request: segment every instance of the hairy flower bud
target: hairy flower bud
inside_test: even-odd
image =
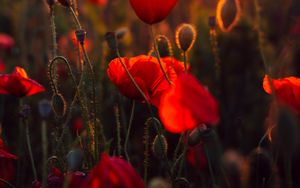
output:
[[[76,30],[75,32],[77,40],[80,44],[83,44],[85,40],[86,36],[86,31],[82,29],[78,29],[80,30]]]
[[[180,49],[185,52],[190,50],[193,46],[195,42],[197,34],[195,28],[190,24],[182,23],[176,30],[176,43],[179,49]]]
[[[154,140],[152,144],[152,149],[153,153],[157,158],[162,159],[165,155],[166,157],[168,146],[168,144],[166,138],[162,135],[157,135]]]
[[[111,50],[116,50],[118,47],[117,38],[115,32],[107,32],[104,37],[105,37],[105,39],[108,45]]]

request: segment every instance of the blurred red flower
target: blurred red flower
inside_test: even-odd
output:
[[[275,92],[276,96],[281,103],[290,106],[295,113],[300,114],[300,78],[294,77],[284,77],[286,78],[278,79],[271,79]],[[267,75],[265,75],[263,82],[263,87],[266,93],[271,94],[272,92],[270,85],[269,80]]]
[[[64,177],[61,171],[59,171],[61,170],[55,167],[52,167],[51,171],[48,176],[47,180],[48,188],[58,188],[63,187],[64,181]]]
[[[17,158],[15,155],[11,154],[10,153],[6,151],[4,143],[2,139],[0,138],[0,174],[0,178],[4,179],[5,181],[9,181],[14,177],[15,171],[15,166],[14,162]],[[4,185],[0,180],[0,187],[4,186]]]
[[[0,59],[0,73],[1,73],[5,72],[6,66],[4,62]]]
[[[180,133],[194,128],[198,125],[203,123],[208,124],[216,124],[219,120],[218,105],[215,99],[209,92],[206,88],[199,83],[195,77],[188,73],[186,74],[181,74],[170,89],[165,92],[161,99],[159,107],[159,115],[163,124],[168,131],[175,133]]]
[[[143,92],[149,100],[153,105],[158,106],[160,101],[161,96],[165,90],[167,90],[170,86],[165,78],[156,57],[141,55],[129,59],[127,58],[122,58],[123,61],[131,74]],[[118,57],[110,62],[107,72],[110,79],[118,88],[123,95],[129,98],[136,100],[144,101],[144,99],[135,87],[131,81],[125,70],[121,64]],[[168,76],[173,83],[177,78],[177,74],[183,73],[183,63],[173,58],[162,58],[161,61],[164,68]]]
[[[194,147],[190,147],[187,152],[187,161],[194,167],[201,170],[205,169],[207,166],[208,162],[205,155],[202,144],[199,144]]]
[[[163,2],[160,0],[130,0],[130,3],[135,12],[140,19],[144,22],[148,24],[154,24],[159,22],[166,18],[177,3],[177,0],[163,0]]]
[[[76,172],[72,172],[67,175],[69,180],[67,181],[69,181],[68,186],[68,188],[75,188],[82,187],[80,186],[84,183],[86,176],[86,174],[82,172],[78,171],[74,171]]]
[[[14,72],[11,74],[0,74],[0,94],[8,94],[13,95],[19,97],[29,96],[32,95],[45,91],[45,88],[41,85],[35,81],[29,78],[28,78],[27,74],[23,68],[19,67],[15,67]]]
[[[107,4],[107,0],[88,0],[88,2],[92,3],[97,5],[104,6]]]
[[[109,157],[106,153],[102,154],[101,161],[93,168],[88,176],[87,180],[81,188],[137,188],[144,188],[144,184],[141,178],[132,166],[124,160],[120,158],[116,157]]]
[[[220,0],[217,5],[216,14],[217,23],[218,23],[220,29],[224,32],[230,32],[237,24],[240,19],[241,15],[241,5],[240,0]]]
[[[84,126],[82,117],[76,117],[72,122],[72,131],[75,135],[80,134],[83,129],[83,125]]]
[[[0,33],[0,50],[7,50],[11,49],[14,45],[15,43],[14,39],[10,36],[6,34],[2,33]]]

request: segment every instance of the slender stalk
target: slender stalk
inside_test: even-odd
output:
[[[292,188],[293,186],[292,180],[291,165],[291,158],[289,153],[286,153],[284,157],[284,169],[286,181],[286,188]]]
[[[117,152],[118,156],[121,156],[121,148],[122,150],[121,145],[121,126],[120,117],[119,106],[117,105],[116,104],[114,109],[115,111],[115,115],[117,127]]]
[[[186,142],[185,142],[182,154],[183,154],[179,168],[178,175],[177,173],[177,178],[180,178],[181,177],[182,169],[183,171],[183,166],[186,166],[184,165],[186,158],[186,153],[188,149],[188,138],[189,132],[188,130],[185,134],[186,140]]]
[[[176,160],[181,146],[184,135],[184,133],[181,133],[180,137],[176,146],[173,156],[173,160],[175,161]]]
[[[37,180],[37,174],[35,165],[32,151],[30,140],[30,135],[29,126],[27,120],[23,120],[23,122],[26,128],[26,137],[28,150],[30,158],[32,169],[34,177],[34,180]]]
[[[48,147],[47,130],[47,125],[45,120],[43,120],[42,123],[42,127],[41,131],[42,139],[43,155],[43,171],[42,175],[43,173],[42,180],[42,187],[46,187],[47,185],[46,186],[47,180],[47,167],[48,151]]]
[[[0,182],[2,182],[6,184],[7,185],[12,188],[17,188],[15,186],[5,180],[1,178],[0,177]]]
[[[166,79],[171,86],[172,83],[169,78],[161,62],[160,54],[159,53],[156,40],[155,35],[153,30],[153,26],[152,25],[150,26],[151,34],[153,41],[154,51],[156,55],[158,61],[161,69]]]
[[[125,142],[124,147],[124,152],[127,160],[130,164],[130,158],[128,152],[128,143],[131,130],[133,119],[135,110],[135,106],[136,102],[134,100],[132,103],[131,114],[130,112],[130,117],[127,130]]]
[[[213,185],[213,188],[216,187],[216,182],[212,167],[211,160],[210,162],[210,157],[208,152],[206,144],[203,145],[204,149],[203,147],[207,160],[208,160],[209,172],[210,173]]]
[[[76,23],[77,29],[82,29],[82,27],[79,20],[77,15],[73,8],[70,6],[69,8],[71,12]]]
[[[183,51],[184,65],[184,69],[186,73],[187,71],[187,55],[186,51]]]

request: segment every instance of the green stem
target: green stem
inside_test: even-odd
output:
[[[162,71],[166,79],[171,86],[172,83],[169,78],[164,68],[163,67],[160,56],[158,49],[156,40],[153,29],[153,27],[151,24],[150,28],[153,41],[154,51],[156,55],[158,62]]]
[[[176,160],[181,146],[184,135],[184,133],[181,133],[180,137],[176,146],[173,156],[173,160],[175,161]]]
[[[37,174],[35,165],[33,156],[32,149],[30,141],[30,135],[29,126],[27,120],[23,120],[24,124],[26,128],[26,137],[28,149],[29,154],[32,168],[33,173],[34,177],[34,180],[37,180]]]
[[[187,59],[186,55],[187,57],[186,51],[183,52],[184,64],[184,69],[186,73],[187,71]]]
[[[183,153],[183,156],[181,160],[180,167],[179,165],[179,170],[177,176],[177,178],[181,177],[182,172],[183,168],[186,158],[186,153],[188,149],[188,140],[189,132],[188,130],[185,134],[186,140],[183,150],[182,155]]]
[[[129,120],[127,132],[124,146],[124,151],[127,161],[130,162],[130,158],[128,152],[128,143],[131,130],[133,119],[135,110],[135,106],[136,102],[134,101],[133,101],[130,115],[130,119]]]
[[[120,158],[121,155],[121,128],[120,115],[119,106],[117,105],[115,105],[115,115],[117,127],[117,153]]]
[[[210,159],[210,158],[206,144],[203,145],[204,149],[203,147],[207,160],[208,160],[209,172],[210,173],[213,185],[214,188],[216,186],[216,182],[212,167],[212,165]]]
[[[47,125],[45,120],[43,120],[42,123],[42,127],[41,132],[42,138],[43,154],[43,170],[42,183],[42,187],[46,187],[47,179],[47,167],[48,151],[48,147],[47,130]]]

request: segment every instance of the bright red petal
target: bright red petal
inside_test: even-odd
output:
[[[131,5],[138,17],[143,21],[148,24],[154,24],[159,22],[166,18],[177,3],[177,0],[164,0],[162,4],[162,0],[130,0]]]
[[[176,133],[180,133],[187,130],[193,129],[197,125],[201,123],[216,124],[219,120],[218,107],[215,99],[192,75],[188,74],[183,74],[174,82],[174,86],[167,91],[162,98],[159,108],[159,114],[162,121],[165,127],[168,131]]]

